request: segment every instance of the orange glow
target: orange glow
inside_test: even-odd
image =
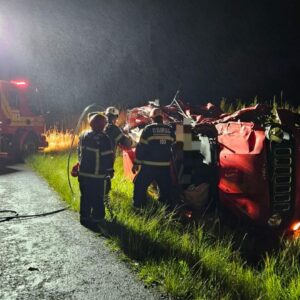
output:
[[[78,137],[76,134],[75,139],[72,132],[68,130],[64,131],[59,131],[55,128],[45,132],[44,134],[48,143],[48,148],[47,146],[44,150],[45,153],[54,152],[59,152],[63,151],[70,150],[71,144],[74,137],[74,140],[73,147],[76,148],[78,143]]]
[[[295,233],[294,231],[291,237],[293,240],[299,239],[300,235],[299,231],[295,231]]]
[[[65,151],[69,151],[74,137],[73,148],[76,148],[78,143],[80,133],[87,130],[90,128],[88,124],[84,122],[83,121],[79,135],[75,135],[75,139],[72,131],[70,130],[60,131],[56,128],[51,129],[46,131],[44,134],[45,138],[48,143],[48,147],[47,147],[43,150],[45,153],[54,152],[60,152]],[[124,124],[126,120],[126,111],[121,111],[121,112],[117,121],[117,124],[120,125]]]
[[[293,231],[296,231],[300,229],[300,222],[296,222],[291,226],[293,227],[291,227]]]
[[[126,119],[127,115],[126,117],[127,112],[125,110],[121,110],[118,118],[116,122],[117,125],[122,127],[125,126],[126,123]]]
[[[185,217],[189,219],[192,218],[192,211],[185,211],[184,214]]]

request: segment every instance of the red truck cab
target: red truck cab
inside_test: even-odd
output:
[[[0,158],[2,163],[9,161],[15,160],[26,155],[34,152],[47,146],[46,138],[43,135],[45,123],[44,117],[41,111],[37,96],[37,89],[34,89],[28,82],[23,80],[13,81],[6,81],[0,80]]]

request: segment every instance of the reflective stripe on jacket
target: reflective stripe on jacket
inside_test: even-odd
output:
[[[82,176],[94,178],[103,178],[107,176],[113,169],[113,164],[114,156],[112,147],[111,142],[109,138],[106,134],[102,133],[98,133],[93,131],[89,131],[84,133],[80,137],[78,147],[78,158],[80,166],[79,169],[79,175]]]
[[[164,124],[153,123],[146,126],[143,131],[141,135],[140,140],[136,148],[136,156],[135,163],[153,166],[169,166],[170,164],[172,153],[172,146],[175,142],[175,133],[173,129],[169,126]]]

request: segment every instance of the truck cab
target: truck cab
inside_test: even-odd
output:
[[[45,123],[44,117],[42,114],[41,107],[38,101],[38,91],[29,84],[29,82],[23,80],[13,81],[6,81],[0,80],[0,159],[2,164],[8,161],[14,161],[39,150],[47,146],[46,138],[43,135]]]

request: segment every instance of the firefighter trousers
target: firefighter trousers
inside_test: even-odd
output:
[[[105,213],[104,198],[107,193],[106,189],[107,183],[106,179],[91,178],[83,176],[79,176],[78,178],[80,191],[81,195],[80,200],[80,217],[81,223],[88,221],[92,221],[96,222],[105,218]]]
[[[170,204],[170,194],[172,187],[172,181],[170,171],[170,166],[164,167],[152,166],[142,165],[141,169],[134,179],[134,186],[133,205],[138,208],[142,207],[146,203],[147,199],[147,190],[150,184],[154,181],[157,183],[159,190],[159,201],[165,204]]]

